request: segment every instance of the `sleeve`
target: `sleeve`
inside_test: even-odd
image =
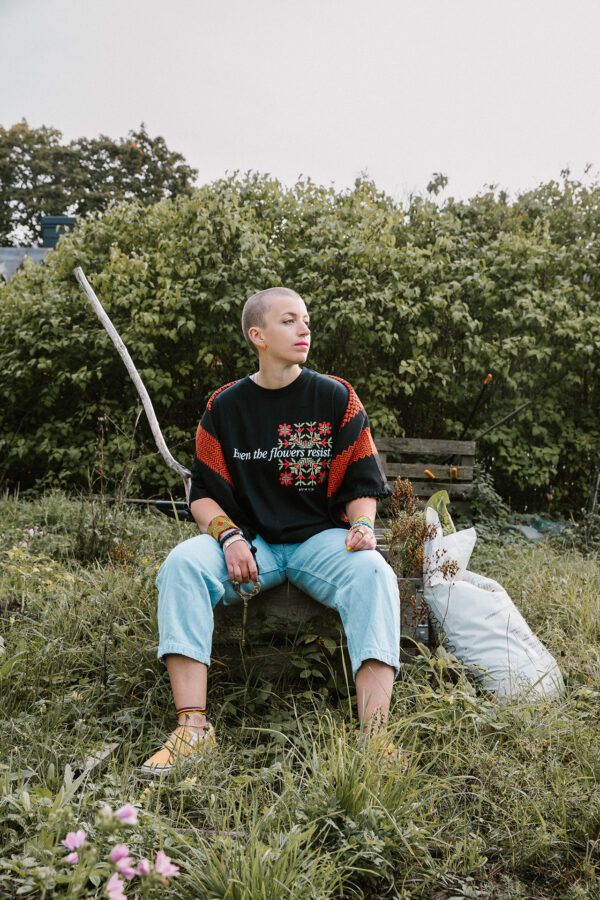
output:
[[[218,428],[218,411],[213,406],[214,400],[220,392],[235,382],[233,382],[220,389],[210,398],[197,430],[196,437],[195,457],[192,465],[189,504],[199,499],[209,498],[215,501],[242,530],[245,536],[251,540],[255,534],[246,514],[238,502],[233,481],[229,471]]]
[[[233,483],[229,473],[221,444],[219,440],[213,419],[211,408],[207,406],[197,430],[196,437],[195,455],[191,471],[191,485],[189,501],[191,503],[198,499],[211,498],[220,503],[218,496],[233,490]]]
[[[334,438],[331,463],[328,476],[327,495],[332,517],[338,520],[343,515],[345,503],[360,497],[371,497],[377,499],[383,499],[392,493],[383,470],[370,430],[367,414],[361,402],[350,384],[343,382],[348,390],[348,401],[340,426]]]

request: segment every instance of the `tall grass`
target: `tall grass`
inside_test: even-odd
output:
[[[155,573],[169,548],[194,530],[148,513],[47,494],[32,502],[8,497],[0,502],[0,700],[0,897],[72,896],[72,874],[60,843],[67,830],[84,827],[93,842],[102,840],[96,815],[104,802],[116,807],[130,801],[140,809],[139,824],[126,835],[132,853],[147,857],[163,846],[183,870],[169,885],[167,895],[188,898],[437,898],[599,898],[600,811],[599,664],[600,565],[573,552],[511,540],[485,540],[470,567],[500,580],[561,664],[568,692],[560,703],[498,706],[479,694],[456,661],[443,652],[426,652],[405,668],[395,688],[388,737],[403,748],[408,768],[391,765],[359,746],[343,651],[329,648],[307,634],[281,658],[276,638],[253,633],[244,658],[235,649],[215,646],[208,709],[218,733],[218,750],[195,762],[182,778],[149,785],[137,777],[137,768],[173,726],[174,716],[165,670],[156,660]],[[81,762],[93,752],[115,744],[103,763],[86,771]],[[84,896],[100,896],[105,882],[87,884]]]

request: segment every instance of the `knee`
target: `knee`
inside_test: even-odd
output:
[[[201,535],[182,542],[172,549],[163,563],[158,574],[157,583],[159,587],[161,582],[164,578],[188,571],[197,574],[202,574],[210,569],[209,561],[212,539],[206,535]]]
[[[356,552],[352,559],[352,565],[348,573],[351,580],[373,585],[373,590],[384,586],[393,594],[398,595],[398,587],[396,575],[393,570],[380,553],[374,550]]]

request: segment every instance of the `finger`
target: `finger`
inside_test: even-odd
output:
[[[354,529],[354,539],[351,545],[352,550],[356,552],[360,550],[375,549],[376,545],[376,540],[374,535],[369,529],[365,529],[363,533],[358,529]]]
[[[252,580],[251,575],[251,566],[253,561],[253,557],[249,554],[244,554],[240,562],[240,566],[241,574],[243,581],[242,583],[246,584]]]
[[[232,583],[235,581],[234,566],[234,562],[229,552],[225,550],[225,560],[228,574],[229,578]]]
[[[348,534],[346,541],[346,545],[351,549],[355,550],[362,539],[363,535],[356,529],[351,529]]]

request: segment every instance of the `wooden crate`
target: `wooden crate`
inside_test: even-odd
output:
[[[275,627],[279,636],[289,638],[302,626],[311,621],[317,622],[318,634],[338,638],[342,629],[342,623],[337,613],[319,603],[289,582],[285,583],[251,599],[248,604],[247,627],[256,624]],[[406,657],[413,655],[417,642],[428,644],[429,636],[429,624],[423,597],[422,580],[417,578],[398,578],[401,614],[401,636],[402,655]],[[213,642],[215,646],[238,645],[242,637],[243,605],[241,601],[235,604],[224,606],[220,604],[215,608]]]
[[[423,502],[437,490],[447,490],[451,501],[451,510],[462,512],[468,509],[473,486],[473,471],[477,444],[471,441],[429,440],[384,437],[374,439],[390,486],[397,477],[409,478],[413,486],[415,493]],[[293,631],[302,623],[318,618],[333,631],[340,631],[341,623],[338,616],[289,583],[285,583],[249,600],[248,621],[279,622],[282,628]],[[423,597],[422,580],[417,578],[399,578],[402,645],[403,655],[410,655],[417,642],[429,643],[429,624]],[[215,625],[214,640],[216,645],[238,643],[241,637],[242,604],[226,607],[219,605],[215,610]],[[386,556],[386,529],[384,523],[376,529],[379,550]],[[426,468],[435,476],[435,481],[424,474]],[[457,477],[452,478],[452,466],[457,468]]]

